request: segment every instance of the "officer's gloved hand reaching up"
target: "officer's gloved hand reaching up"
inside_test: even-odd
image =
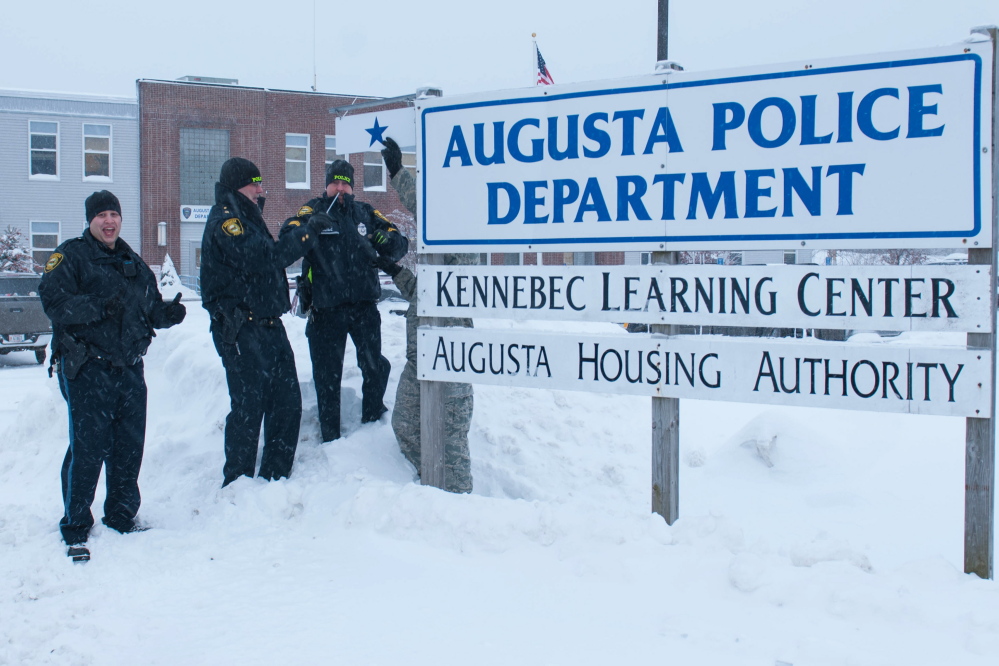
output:
[[[391,178],[394,178],[397,173],[402,169],[402,155],[401,150],[396,141],[387,136],[382,142],[385,147],[381,152]]]

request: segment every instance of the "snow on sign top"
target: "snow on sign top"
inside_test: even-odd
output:
[[[420,184],[420,251],[496,249],[506,251],[631,250],[928,247],[991,247],[991,200],[992,52],[990,42],[907,52],[708,73],[673,72],[632,79],[421,100],[417,108]]]

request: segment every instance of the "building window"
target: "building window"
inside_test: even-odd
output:
[[[328,136],[325,137],[325,164],[328,165],[335,161],[340,159],[347,160],[348,156],[340,154],[336,151],[336,140],[335,136]]]
[[[792,265],[796,264],[796,250],[785,250],[783,254],[783,263],[786,265]]]
[[[184,206],[197,205],[212,205],[215,201],[215,186],[222,165],[230,157],[230,138],[228,130],[201,128],[181,128],[179,133],[180,145],[179,173],[180,179],[180,204]]]
[[[83,124],[83,138],[84,180],[111,181],[111,125],[99,124]]]
[[[286,187],[294,189],[310,189],[309,150],[309,135],[303,134],[286,134]]]
[[[58,179],[58,134],[59,126],[58,122],[29,121],[29,177],[35,179]]]
[[[410,172],[414,179],[416,178],[416,148],[414,144],[413,146],[407,146],[401,147],[402,157],[402,164],[403,168]]]
[[[386,191],[386,170],[382,156],[380,152],[364,152],[364,190],[373,191]]]
[[[30,221],[32,255],[35,263],[40,266],[44,266],[52,253],[58,246],[60,242],[60,222],[52,222]]]

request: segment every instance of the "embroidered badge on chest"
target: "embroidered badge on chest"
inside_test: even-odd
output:
[[[223,222],[222,227],[224,232],[229,235],[234,237],[242,234],[244,230],[240,220],[237,218],[231,218]]]
[[[359,234],[364,235],[368,234],[366,225],[363,222],[358,224],[357,229],[359,233]]]

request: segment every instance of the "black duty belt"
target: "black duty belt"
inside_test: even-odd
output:
[[[264,326],[268,326],[272,327],[281,325],[281,321],[280,317],[263,318],[250,315],[247,320],[249,323]]]

